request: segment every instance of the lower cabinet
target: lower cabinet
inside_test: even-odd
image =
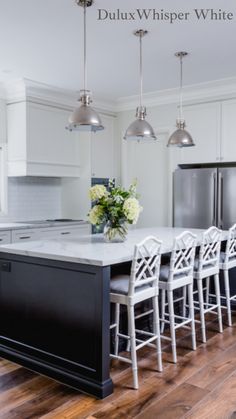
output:
[[[57,227],[53,227],[33,229],[17,230],[10,232],[4,232],[10,234],[6,234],[0,233],[0,244],[14,243],[28,241],[50,239],[70,236],[74,236],[90,234],[91,229],[89,224],[82,225],[71,226]],[[1,242],[1,236],[3,237]]]

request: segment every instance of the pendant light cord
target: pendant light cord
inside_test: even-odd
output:
[[[180,120],[184,119],[183,118],[183,55],[180,55],[180,108],[179,112]]]
[[[143,90],[143,65],[142,48],[142,38],[143,36],[141,31],[140,33],[140,108],[142,108],[142,104]]]
[[[86,38],[87,34],[86,17],[86,11],[87,7],[86,5],[86,1],[84,1],[84,90],[86,93],[87,87],[87,40]]]

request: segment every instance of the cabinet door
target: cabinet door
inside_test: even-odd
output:
[[[114,117],[102,116],[102,121],[104,125],[105,129],[104,130],[91,135],[91,167],[92,177],[101,178],[114,178]]]
[[[221,155],[221,160],[227,162],[236,162],[236,100],[230,100],[230,101],[226,101],[222,103],[222,132]]]
[[[11,231],[2,231],[0,234],[0,245],[6,244],[10,244],[11,242]]]
[[[28,103],[27,146],[27,162],[40,171],[40,165],[44,166],[42,170],[44,175],[63,176],[79,176],[79,156],[78,133],[74,132],[70,132],[65,128],[68,122],[70,112],[59,108],[32,103]]]
[[[212,163],[220,160],[220,147],[221,125],[221,108],[219,103],[209,103],[211,104],[206,104],[187,106],[184,109],[184,116],[187,124],[186,128],[192,136],[196,147],[184,148],[182,150],[182,158],[181,156],[182,163]]]

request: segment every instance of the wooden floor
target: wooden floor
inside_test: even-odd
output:
[[[48,419],[55,418],[78,419],[82,418],[93,419],[97,418],[118,419],[134,418],[143,419],[176,419],[180,418],[211,419],[236,419],[236,316],[234,316],[234,327],[230,328],[225,327],[222,335],[216,332],[217,324],[209,319],[207,344],[201,344],[198,336],[198,348],[196,352],[190,351],[191,336],[184,337],[179,331],[178,348],[179,361],[177,365],[171,364],[170,347],[165,348],[163,356],[164,362],[164,370],[162,374],[156,372],[156,358],[153,349],[144,349],[139,358],[139,373],[140,389],[136,391],[132,389],[132,377],[129,365],[115,361],[112,366],[112,376],[115,386],[114,394],[102,401],[79,393],[47,378],[41,376],[5,360],[0,360],[0,419],[22,419],[39,418]]]

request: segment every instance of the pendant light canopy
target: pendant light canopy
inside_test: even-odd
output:
[[[190,147],[195,146],[194,142],[189,132],[185,130],[186,125],[185,120],[183,116],[183,58],[187,56],[189,54],[186,52],[178,52],[174,55],[180,59],[180,95],[179,112],[179,116],[176,122],[177,129],[170,137],[167,145],[169,146],[186,147]]]
[[[136,111],[136,120],[130,124],[125,134],[124,139],[129,140],[138,140],[136,141],[145,140],[157,140],[153,129],[149,123],[145,120],[146,114],[146,107],[143,106],[143,68],[142,45],[142,38],[149,33],[145,30],[141,30],[135,31],[134,34],[135,36],[139,37],[140,45],[140,102],[139,106]]]
[[[84,88],[80,92],[80,99],[81,105],[73,111],[69,119],[69,124],[66,128],[70,131],[90,131],[94,132],[104,129],[99,115],[90,105],[92,102],[92,97],[91,93],[87,88],[87,44],[86,38],[87,34],[86,21],[86,15],[87,7],[92,6],[94,0],[76,0],[76,4],[83,7],[84,13]]]

